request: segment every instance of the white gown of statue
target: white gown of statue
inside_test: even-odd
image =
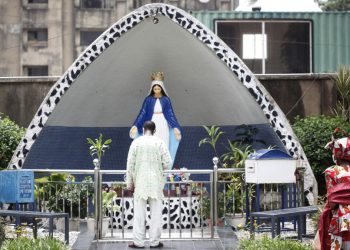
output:
[[[162,112],[162,107],[159,99],[157,99],[155,104],[154,111],[153,115],[151,120],[155,123],[156,127],[156,131],[154,135],[162,139],[165,143],[168,148],[169,148],[169,127],[167,122]]]

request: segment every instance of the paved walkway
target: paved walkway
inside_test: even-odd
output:
[[[215,235],[214,239],[210,239],[206,238],[197,240],[185,239],[166,239],[162,240],[165,246],[161,249],[179,249],[183,250],[200,249],[200,250],[215,249],[233,250],[237,248],[238,241],[236,236],[230,227],[217,227],[215,230]],[[107,240],[103,240],[98,242],[92,241],[93,233],[83,229],[80,234],[79,237],[73,246],[72,250],[101,250],[124,249],[131,249],[127,246],[132,241],[117,241],[110,238]],[[145,249],[149,248],[149,245],[147,241]]]

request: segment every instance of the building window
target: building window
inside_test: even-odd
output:
[[[87,46],[91,44],[97,37],[101,35],[102,31],[80,31],[80,46]]]
[[[23,71],[24,75],[29,76],[48,76],[48,66],[46,65],[42,66],[24,66]]]
[[[48,34],[47,29],[36,29],[34,30],[29,30],[27,31],[28,37],[28,42],[47,42],[48,40]]]
[[[310,73],[312,70],[312,64],[311,27],[311,22],[307,21],[267,21],[263,20],[253,21],[246,21],[242,20],[238,21],[217,20],[215,23],[215,30],[217,34],[237,54],[254,73],[259,74],[304,73]]]
[[[81,8],[85,8],[90,9],[88,8],[95,9],[108,8],[112,8],[112,0],[80,0],[81,6]]]
[[[266,34],[243,34],[243,59],[266,59],[267,52],[266,39]]]
[[[48,0],[28,0],[28,4],[47,4],[48,2]]]
[[[135,9],[140,7],[146,4],[153,3],[164,3],[164,0],[134,0],[132,1],[133,3],[133,8]],[[169,4],[177,6],[179,0],[168,0]]]
[[[23,0],[23,7],[28,10],[37,9],[48,9],[48,0]]]

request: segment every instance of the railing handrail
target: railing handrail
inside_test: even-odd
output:
[[[79,169],[75,170],[71,169],[22,169],[22,171],[32,171],[36,173],[62,173],[79,174],[88,174],[92,175],[94,174],[94,170],[89,170]]]
[[[71,169],[22,169],[25,170],[30,170],[37,173],[60,173],[81,174],[88,174],[92,175],[94,174],[94,170],[81,169],[75,169],[77,170]],[[213,172],[215,170],[209,169],[176,169],[174,170],[164,170],[164,174],[179,173],[204,174],[209,174]],[[242,173],[244,172],[244,168],[218,168],[217,171],[219,173]],[[100,170],[101,174],[125,174],[127,170]]]
[[[244,173],[245,171],[245,169],[243,168],[218,168],[217,171],[219,173]]]

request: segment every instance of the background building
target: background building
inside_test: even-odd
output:
[[[228,12],[217,11],[213,12],[194,12],[193,15],[220,36],[245,63],[255,74],[276,74],[319,73],[336,72],[340,65],[350,65],[350,12],[235,12]]]
[[[54,0],[2,0],[0,4],[0,76],[54,76],[61,75],[71,64],[75,58],[105,30],[116,21],[134,9],[153,2],[158,2],[170,4],[190,12],[221,37],[241,57],[254,73],[266,74],[287,73],[313,73],[334,72],[339,64],[350,64],[349,46],[350,34],[349,17],[350,13],[322,13],[316,0],[279,0],[277,5],[276,0]]]
[[[106,29],[122,17],[136,8],[152,2],[159,2],[171,4],[188,11],[205,10],[216,10],[227,11],[232,10],[238,6],[238,0],[165,0],[161,1],[141,0],[22,0],[2,0],[0,4],[0,76],[54,76],[61,75],[72,63],[77,56]]]
[[[279,12],[252,11],[253,4],[255,8],[261,1],[253,0],[161,0],[154,1],[145,0],[1,0],[0,6],[0,113],[7,115],[23,126],[27,126],[49,89],[58,77],[21,78],[21,76],[60,76],[71,65],[73,61],[90,43],[113,23],[134,9],[151,2],[162,2],[174,5],[188,11],[222,38],[255,74],[261,74],[258,78],[280,106],[290,120],[298,114],[302,117],[310,115],[331,114],[336,101],[336,89],[330,80],[331,75],[315,74],[320,73],[335,72],[340,64],[350,64],[350,12],[306,12],[299,9],[294,12],[288,12],[284,9]],[[231,11],[244,6],[249,6],[246,12]],[[295,0],[277,0],[286,2]]]

